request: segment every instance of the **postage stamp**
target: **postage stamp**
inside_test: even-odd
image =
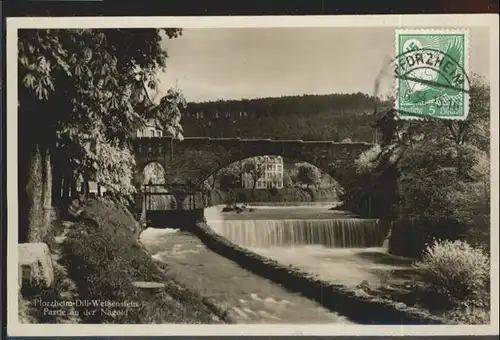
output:
[[[402,119],[412,119],[428,117],[463,120],[467,118],[469,107],[468,51],[469,43],[467,30],[396,30],[396,50],[397,56],[394,63],[394,71],[396,79],[396,109]]]

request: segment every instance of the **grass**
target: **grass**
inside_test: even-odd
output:
[[[442,295],[426,289],[425,285],[420,282],[416,281],[409,281],[403,284],[392,285],[391,288],[385,285],[375,290],[370,291],[373,295],[390,299],[397,302],[401,302],[411,307],[426,310],[444,320],[449,324],[488,324],[490,321],[490,312],[487,308],[468,306],[470,305],[456,305],[450,304],[446,297]]]
[[[64,267],[59,264],[56,259],[54,262],[54,283],[49,289],[40,289],[37,287],[23,286],[20,296],[21,303],[19,312],[21,323],[78,323],[80,319],[72,307],[67,306],[42,305],[42,302],[49,303],[55,302],[60,303],[71,303],[77,299],[74,282],[68,278]]]
[[[136,236],[137,222],[124,212],[125,207],[111,201],[99,198],[88,202],[82,215],[67,234],[64,256],[68,262],[69,274],[77,284],[81,300],[109,304],[129,303],[128,307],[119,306],[109,307],[81,306],[80,311],[84,323],[222,323],[211,308],[197,293],[187,290],[164,274],[138,242]],[[152,281],[165,283],[166,287],[164,292],[157,294],[146,294],[138,291],[132,286],[132,281]]]

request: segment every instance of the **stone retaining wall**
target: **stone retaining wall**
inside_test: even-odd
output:
[[[442,320],[424,311],[409,307],[403,303],[388,300],[365,295],[344,286],[316,279],[309,274],[292,267],[282,265],[277,262],[254,253],[232,243],[225,238],[217,234],[205,223],[198,223],[192,232],[197,235],[208,248],[217,253],[236,262],[244,268],[281,285],[288,290],[299,293],[318,302],[324,306],[349,318],[353,321],[363,324],[444,324]]]

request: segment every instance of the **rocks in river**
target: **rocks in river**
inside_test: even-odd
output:
[[[246,207],[244,206],[241,207],[236,205],[228,205],[223,208],[222,207],[222,212],[233,212],[240,213],[244,211]]]
[[[356,286],[356,288],[360,289],[369,290],[370,288],[369,282],[367,280],[363,280],[361,283]]]
[[[333,206],[328,209],[329,210],[331,211],[340,210],[342,209],[342,203],[335,203]]]

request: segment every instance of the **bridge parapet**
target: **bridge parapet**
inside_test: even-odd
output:
[[[288,140],[256,139],[193,137],[187,137],[182,141],[168,137],[141,137],[133,140],[133,144],[136,155],[137,170],[141,172],[148,163],[157,162],[164,166],[167,176],[167,180],[172,183],[200,183],[214,172],[236,161],[257,156],[276,155],[310,163],[316,166],[332,176],[340,182],[339,176],[350,168],[362,152],[371,148],[373,144],[362,142],[347,142]]]

